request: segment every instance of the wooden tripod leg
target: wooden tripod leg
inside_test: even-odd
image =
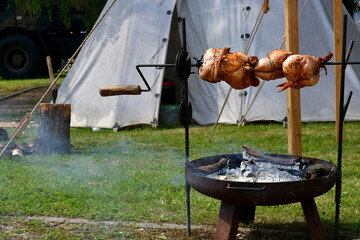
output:
[[[303,201],[302,200],[301,204],[303,211],[307,224],[312,240],[326,240],[326,234],[322,226],[322,225],[316,205],[314,198],[309,200]]]
[[[240,224],[240,206],[235,204],[227,203],[223,201],[222,200],[216,229],[215,239],[218,240],[235,240],[236,238],[239,222]]]

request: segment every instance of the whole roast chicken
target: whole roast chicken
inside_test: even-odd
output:
[[[287,58],[283,63],[283,71],[287,81],[278,85],[277,87],[281,87],[280,92],[290,87],[296,89],[304,87],[312,86],[318,83],[320,76],[320,69],[323,68],[325,69],[325,73],[327,74],[327,70],[325,64],[327,62],[332,58],[333,54],[329,52],[329,53],[322,57],[317,57],[306,55],[292,55]]]
[[[232,88],[237,89],[242,89],[246,88],[250,86],[259,86],[260,81],[255,75],[255,73],[253,69],[253,65],[257,62],[258,58],[253,56],[249,57],[244,52],[238,52],[230,53],[230,48],[227,47],[220,49],[211,48],[206,51],[203,58],[203,63],[199,70],[200,78],[207,81],[214,83],[219,82],[222,80],[227,82]]]
[[[277,87],[281,87],[280,92],[290,87],[296,89],[304,87],[316,85],[319,80],[320,76],[320,69],[323,68],[326,70],[325,63],[329,61],[333,55],[332,53],[328,53],[323,57],[313,57],[315,56],[293,54],[290,52],[283,50],[277,49],[270,52],[267,58],[263,58],[258,61],[255,67],[255,75],[260,78],[264,80],[271,80],[286,77],[287,81],[278,85]]]

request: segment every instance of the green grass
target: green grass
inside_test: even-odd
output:
[[[21,158],[5,158],[0,160],[0,216],[52,216],[101,220],[120,220],[142,222],[146,221],[153,222],[185,223],[186,215],[184,183],[184,164],[185,160],[184,139],[184,128],[161,126],[156,130],[147,127],[117,132],[103,129],[97,132],[87,129],[71,129],[71,141],[75,148],[75,152],[67,155],[54,155],[46,156],[32,155]],[[252,123],[239,128],[235,125],[219,125],[211,143],[208,141],[212,126],[190,126],[190,160],[207,156],[228,153],[239,153],[243,144],[264,151],[274,153],[287,153],[287,129],[277,123]],[[343,181],[341,211],[341,231],[359,235],[360,231],[360,179],[360,137],[359,133],[360,122],[350,122],[345,125],[345,141],[343,147]],[[304,123],[302,127],[303,155],[318,158],[336,163],[337,159],[337,145],[335,139],[335,123]],[[254,227],[303,230],[306,226],[300,204],[290,204],[285,206],[257,207]],[[219,201],[212,199],[192,190],[191,195],[192,224],[216,225],[219,208]],[[334,188],[316,199],[321,219],[327,231],[333,231],[335,202],[334,201]],[[37,129],[28,129],[21,141],[30,142]]]
[[[12,93],[16,92],[29,88],[47,85],[50,85],[50,80],[49,78],[45,78],[27,79],[13,79],[9,80],[0,78],[0,98],[8,95]],[[57,82],[59,85],[62,81],[64,77],[61,77]]]

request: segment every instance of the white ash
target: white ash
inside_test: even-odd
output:
[[[270,163],[260,162],[242,161],[239,168],[228,169],[230,167],[225,167],[219,171],[207,176],[209,177],[222,180],[242,182],[278,182],[297,181],[302,179],[301,176],[291,174],[286,170],[280,169],[274,165]]]
[[[240,167],[234,168],[230,168],[227,166],[214,173],[208,175],[208,177],[222,180],[242,182],[279,182],[298,181],[302,179],[304,174],[304,168],[306,164],[304,159],[300,159],[292,164],[287,165],[279,164],[275,164],[271,162],[264,159],[254,157],[246,153],[246,151],[243,151],[243,159],[240,164]]]

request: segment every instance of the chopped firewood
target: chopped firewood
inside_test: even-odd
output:
[[[18,157],[23,157],[24,155],[23,151],[22,150],[17,148],[18,149],[13,149],[11,152],[11,156],[13,157],[20,156]]]
[[[13,142],[11,143],[10,143],[4,152],[2,156],[6,157],[23,156],[28,155],[33,153],[33,144],[21,144]],[[4,145],[0,144],[0,151],[5,147],[5,143]]]
[[[265,155],[261,154],[246,146],[243,146],[243,157],[245,160],[266,161],[276,165],[298,165],[302,173],[300,176],[304,179],[314,179],[314,178],[328,175],[332,170],[330,167],[316,161],[312,161],[301,157],[287,158],[279,158]]]
[[[315,164],[310,164],[305,170],[305,178],[308,179],[314,179],[314,178],[323,176],[327,175],[331,172],[331,168],[323,164],[319,163],[313,163]]]
[[[296,163],[300,159],[297,157],[295,157],[291,159],[287,158],[284,158],[274,157],[262,154],[252,149],[247,146],[243,146],[243,156],[244,160],[260,160],[267,161],[273,164],[287,165],[291,165]]]
[[[222,158],[217,162],[209,165],[203,166],[198,167],[197,169],[207,174],[210,174],[220,170],[221,169],[225,167],[229,164],[230,159],[226,158]]]

